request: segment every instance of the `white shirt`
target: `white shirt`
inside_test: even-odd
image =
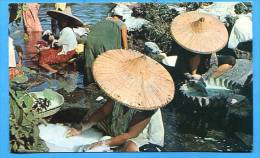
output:
[[[59,54],[59,55],[63,54],[67,54],[68,51],[75,50],[77,46],[77,40],[75,34],[72,29],[73,28],[67,27],[66,27],[62,29],[60,33],[60,37],[57,41],[57,45],[60,46],[62,46],[62,50]]]
[[[16,63],[15,52],[15,48],[13,42],[13,40],[10,36],[8,40],[9,40],[9,67],[16,67]]]

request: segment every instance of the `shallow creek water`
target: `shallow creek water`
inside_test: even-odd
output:
[[[178,130],[181,125],[179,122],[177,115],[174,109],[174,103],[173,103],[162,109],[162,113],[165,127],[165,145],[164,149],[167,151],[238,151],[249,151],[250,149],[234,137],[226,136],[224,132],[220,130],[210,130],[205,138],[200,137],[197,135],[193,134],[193,131],[189,131],[183,132]],[[65,101],[62,111],[53,117],[52,122],[56,123],[69,122],[77,122],[83,117],[87,109],[96,104],[101,104],[95,100],[100,94],[92,94],[85,91],[83,84],[83,75],[72,71],[71,81],[66,81],[66,79],[55,78],[51,79],[50,83],[44,82],[38,86],[31,89],[33,91],[39,91],[49,86],[57,91],[61,82],[64,84],[74,82],[76,90],[70,93],[58,91],[64,95]],[[112,4],[89,4],[86,3],[82,4],[71,4],[73,14],[79,17],[85,22],[89,24],[93,24],[107,16],[108,11],[111,9]],[[19,45],[23,48],[25,57],[24,64],[26,66],[37,68],[39,67],[30,58],[36,54],[36,52],[33,43],[34,41],[30,41],[35,36],[29,36],[29,40],[24,40],[22,23],[19,27],[10,25],[9,30],[10,36],[14,38],[15,44]],[[53,9],[53,4],[41,4],[39,17],[44,30],[50,29],[50,18],[46,15],[46,11]],[[68,114],[73,117],[68,118]]]

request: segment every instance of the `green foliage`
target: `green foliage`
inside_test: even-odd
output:
[[[151,41],[156,43],[163,52],[171,52],[173,48],[173,42],[174,42],[170,32],[170,26],[172,19],[178,15],[179,14],[175,9],[171,9],[165,4],[149,3],[145,3],[140,6],[141,7],[135,8],[133,10],[133,16],[140,17],[141,17],[151,22],[149,24],[144,26],[141,31],[136,34],[139,35],[143,35],[143,37],[141,37],[142,38],[146,41]],[[140,38],[140,37],[134,37],[136,38]]]
[[[22,12],[26,10],[27,9],[26,5],[25,5],[22,3],[13,3],[9,4],[9,12],[10,16],[9,17],[9,23],[15,22],[18,26],[21,22],[22,18]]]
[[[20,85],[18,84],[25,83],[28,79],[29,78],[25,75],[19,75],[12,80],[10,84],[9,96],[10,96],[10,115],[9,119],[10,123],[10,143],[11,151],[14,152],[42,152],[47,151],[47,148],[43,141],[40,139],[39,134],[39,130],[38,126],[42,120],[36,117],[38,115],[32,111],[33,99],[33,97],[29,95],[25,89],[17,89],[13,88]],[[23,69],[26,71],[26,68]]]
[[[19,75],[15,77],[12,79],[12,83],[13,82],[20,84],[18,83],[24,83],[28,81],[28,77],[25,75]]]
[[[133,16],[138,16],[143,18],[153,23],[159,21],[165,23],[170,23],[175,16],[179,14],[178,13],[175,9],[170,9],[166,4],[150,3],[142,3],[140,7],[136,8],[133,9]]]

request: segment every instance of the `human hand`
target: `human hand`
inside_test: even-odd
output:
[[[87,151],[92,151],[90,150],[98,151],[102,152],[102,150],[106,150],[110,149],[109,145],[105,142],[107,141],[99,141],[94,143],[93,143],[88,146],[84,146],[86,147],[82,150]],[[101,147],[103,148],[100,148]]]
[[[66,135],[65,133],[66,138],[79,135],[81,134],[81,131],[74,128],[70,128],[66,133]]]

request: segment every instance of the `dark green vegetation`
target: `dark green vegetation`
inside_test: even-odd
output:
[[[40,139],[39,134],[39,130],[38,125],[44,120],[37,118],[37,113],[33,112],[33,97],[28,94],[27,88],[25,84],[28,80],[27,73],[32,74],[36,72],[30,70],[26,68],[23,68],[24,74],[16,77],[10,81],[10,88],[9,92],[10,98],[10,119],[9,117],[10,125],[10,144],[11,152],[44,152],[48,150],[44,142]]]

